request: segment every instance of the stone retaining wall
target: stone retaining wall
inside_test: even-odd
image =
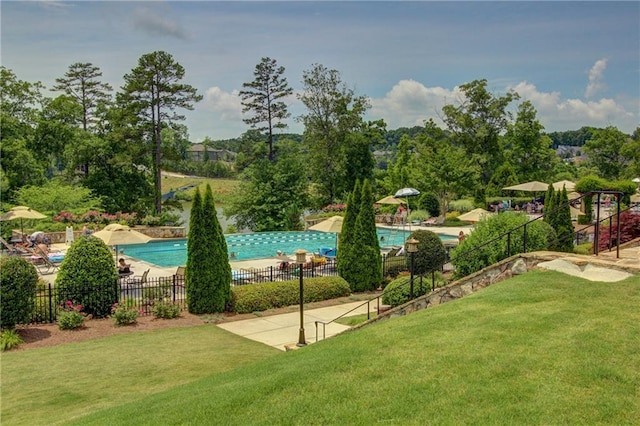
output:
[[[158,226],[160,227],[134,227],[135,230],[155,239],[182,238],[186,238],[186,232],[184,227]],[[44,234],[50,238],[51,243],[60,243],[64,244],[66,241],[66,232],[48,232]],[[74,228],[74,239],[78,239],[82,235],[81,229],[75,230]]]
[[[475,273],[437,289],[430,293],[419,297],[402,305],[393,308],[385,312],[381,312],[378,316],[355,326],[345,332],[355,330],[375,322],[395,317],[403,316],[419,310],[424,309],[466,296],[490,285],[518,275],[523,274],[536,267],[539,263],[561,258],[580,264],[590,263],[596,265],[625,271],[638,274],[638,268],[612,264],[591,256],[570,255],[566,253],[548,252],[534,252],[515,255]]]

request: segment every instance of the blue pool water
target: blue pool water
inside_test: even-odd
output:
[[[279,249],[292,257],[296,249],[304,249],[310,252],[319,252],[321,248],[332,248],[336,246],[336,234],[313,231],[304,231],[300,232],[267,232],[244,234],[231,234],[225,236],[230,256],[233,251],[237,260],[248,260],[253,259],[275,257]],[[187,250],[187,239],[182,239],[152,241],[146,244],[119,246],[119,250],[123,251],[128,256],[160,266],[167,267],[181,266],[186,264]],[[378,238],[384,237],[380,245],[384,246],[403,245],[405,239],[409,237],[410,231],[394,230],[378,228]],[[439,235],[442,239],[455,238]]]

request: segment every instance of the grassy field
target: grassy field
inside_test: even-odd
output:
[[[228,425],[333,424],[636,424],[640,414],[640,276],[616,283],[596,283],[550,271],[534,271],[494,285],[465,298],[403,317],[383,321],[351,333],[343,334],[297,351],[275,354],[251,343],[237,361],[246,364],[215,369],[225,345],[198,342],[208,327],[174,330],[175,335],[151,334],[144,336],[130,335],[62,347],[3,355],[3,425],[31,419],[31,424],[73,420],[76,424],[223,424]],[[212,366],[195,366],[186,373],[176,367],[188,361],[193,344],[206,353]],[[171,366],[155,364],[166,358],[173,360]],[[126,355],[131,350],[139,351],[134,358]],[[80,372],[84,377],[80,383],[75,380]]]
[[[162,192],[165,193],[192,184],[197,185],[200,189],[201,193],[204,193],[207,184],[208,182],[211,186],[216,206],[221,207],[228,203],[230,197],[237,188],[240,182],[239,180],[227,179],[220,179],[193,177],[183,177],[164,176],[162,180]],[[195,189],[191,189],[187,191],[193,193]]]

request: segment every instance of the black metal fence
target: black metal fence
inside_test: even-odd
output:
[[[59,288],[49,284],[38,289],[35,300],[35,311],[29,323],[54,323],[68,299],[75,304],[105,304],[110,305],[126,301],[129,305],[138,309],[142,316],[151,315],[154,304],[161,302],[169,302],[180,307],[183,311],[187,309],[185,288],[183,275],[172,275],[174,276],[149,278],[144,282],[131,282],[124,279],[119,279],[114,287],[93,286],[88,284],[70,291],[61,292]],[[287,267],[271,266],[264,268],[250,268],[232,271],[232,285],[236,286],[277,281],[296,280],[300,275],[300,265],[292,264]],[[338,276],[335,259],[329,259],[324,262],[310,262],[302,266],[302,273],[305,278],[325,276]],[[408,271],[408,260],[406,256],[382,256],[383,275],[397,276],[401,271]]]
[[[186,297],[184,283],[184,277],[179,275],[167,277],[148,278],[146,282],[128,282],[124,280],[118,280],[115,287],[106,288],[102,286],[88,285],[69,290],[62,291],[51,284],[38,288],[35,300],[35,310],[30,323],[51,323],[55,322],[60,311],[64,309],[64,304],[69,300],[75,305],[82,303],[85,307],[103,305],[102,311],[117,303],[127,301],[128,305],[137,308],[141,315],[151,315],[153,305],[159,302],[169,302],[179,306],[182,310],[186,310]]]

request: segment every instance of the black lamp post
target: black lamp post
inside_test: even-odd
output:
[[[418,245],[419,241],[413,238],[406,241],[406,249],[410,256],[410,299],[413,300],[414,298],[414,256],[418,249]]]
[[[300,322],[299,335],[297,347],[306,346],[306,342],[304,326],[303,300],[303,266],[306,262],[306,256],[307,252],[303,249],[299,249],[295,251],[296,261],[299,266],[299,286]]]

